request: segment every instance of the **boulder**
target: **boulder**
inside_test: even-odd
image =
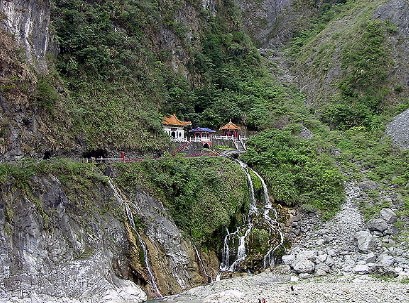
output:
[[[365,253],[373,249],[376,245],[376,241],[369,231],[360,231],[355,234],[355,237],[357,241],[358,250]]]
[[[290,265],[294,262],[295,258],[295,256],[293,255],[283,255],[282,258],[283,263],[286,265]]]
[[[393,226],[389,226],[389,228],[385,231],[384,232],[385,235],[395,235],[398,233],[398,229],[395,226],[391,225]]]
[[[307,259],[303,259],[299,260],[297,258],[296,262],[293,267],[296,272],[300,274],[303,273],[313,273],[315,268],[315,264],[311,261]]]
[[[334,259],[330,256],[328,256],[325,261],[325,264],[330,267],[331,267],[335,264]]]
[[[331,271],[330,267],[323,263],[319,263],[321,264],[316,265],[315,270],[316,275],[319,276],[323,276],[327,274]]]
[[[309,250],[304,250],[306,251],[302,251],[297,255],[297,259],[302,260],[309,260],[314,261],[316,259],[317,255],[317,251]]]
[[[317,260],[317,261],[321,262],[325,262],[328,256],[327,254],[320,254],[322,255],[318,255]]]
[[[367,263],[374,263],[376,260],[376,255],[372,252],[368,253],[368,254],[364,256],[364,261]]]
[[[307,273],[301,273],[300,275],[299,273],[299,278],[302,279],[306,279],[311,277],[311,274]]]
[[[370,270],[368,265],[363,265],[359,264],[354,267],[353,272],[357,274],[367,274],[371,271]]]
[[[316,241],[316,245],[318,246],[322,246],[325,242],[325,240],[323,239],[319,239]]]
[[[373,181],[367,180],[368,181],[364,181],[360,183],[359,182],[359,187],[363,190],[365,191],[370,190],[374,190],[378,188],[379,187],[377,183]]]
[[[381,254],[378,259],[378,263],[380,266],[389,267],[393,265],[395,261],[394,257],[391,256],[386,254]]]
[[[393,210],[389,208],[385,208],[381,210],[380,214],[383,220],[385,220],[388,224],[392,224],[396,222],[397,220],[397,216]]]
[[[383,219],[373,219],[369,221],[368,220],[367,226],[370,231],[377,231],[381,233],[382,233],[390,227],[388,226],[387,222]]]

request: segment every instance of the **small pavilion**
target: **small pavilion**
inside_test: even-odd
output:
[[[198,142],[202,142],[204,147],[209,147],[211,146],[212,136],[216,131],[208,128],[206,128],[197,127],[189,131],[194,134],[194,136],[193,141]]]
[[[186,141],[185,131],[184,128],[193,124],[189,121],[182,121],[177,118],[175,114],[172,115],[164,117],[162,123],[164,131],[170,136],[173,141],[177,141],[181,142]]]
[[[237,138],[239,137],[240,127],[235,124],[230,120],[230,122],[223,126],[219,128],[223,133],[224,136],[227,136]]]

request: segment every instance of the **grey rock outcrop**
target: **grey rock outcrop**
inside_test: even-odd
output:
[[[7,31],[13,34],[18,43],[24,48],[27,60],[34,66],[43,71],[47,69],[46,56],[49,44],[50,0],[12,0],[14,1],[0,0],[0,12],[5,16],[0,22],[0,26]]]
[[[244,20],[247,28],[255,39],[259,41],[262,45],[266,46],[270,44],[270,40],[274,40],[274,43],[278,42],[281,43],[287,39],[291,34],[291,29],[283,26],[283,30],[277,30],[278,25],[282,22],[283,16],[286,11],[294,1],[292,0],[265,0],[253,2],[240,0],[238,2],[246,17]],[[286,14],[287,18],[293,18]]]
[[[135,240],[136,236],[129,226],[133,224],[125,214],[124,204],[119,200],[117,193],[100,181],[94,180],[92,191],[80,187],[73,191],[53,175],[41,177],[34,177],[29,182],[31,190],[22,190],[11,181],[0,185],[0,303],[13,302],[64,302],[68,303],[93,302],[144,302],[147,298],[146,292],[153,295],[152,281],[149,276],[146,263],[141,258],[143,251]],[[172,220],[168,217],[160,203],[145,194],[136,191],[132,199],[128,199],[131,211],[140,221],[144,228],[139,227],[139,233],[145,242],[147,256],[160,291],[165,294],[186,289],[203,282],[205,278],[201,276],[191,244],[183,239],[182,235]]]
[[[406,110],[394,118],[394,119],[387,127],[387,134],[391,137],[393,141],[396,145],[406,149],[409,148],[409,110]]]
[[[114,298],[119,302],[127,302],[131,299],[138,303],[146,300],[146,295],[142,288],[127,279],[127,239],[122,222],[117,219],[115,212],[103,214],[83,209],[68,197],[61,182],[55,176],[46,178],[35,178],[32,184],[38,189],[30,196],[19,190],[13,190],[11,186],[2,186],[0,193],[0,208],[6,210],[8,216],[3,216],[0,225],[0,283],[2,292],[0,302],[22,302],[29,300],[33,302],[56,302],[60,300],[67,302],[80,302],[91,300],[102,302],[112,302],[110,298]],[[117,204],[102,200],[103,196],[110,193],[100,187],[101,193],[95,196],[95,203],[116,209]],[[120,277],[113,267],[114,263],[118,264],[118,270],[124,274]]]
[[[395,212],[391,209],[389,208],[385,208],[381,210],[380,215],[386,222],[386,223],[391,224],[396,222],[397,220],[397,216]]]

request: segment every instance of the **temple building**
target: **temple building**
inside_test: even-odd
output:
[[[233,137],[237,139],[238,137],[239,139],[240,131],[240,127],[236,125],[230,120],[230,122],[223,126],[219,128],[223,133],[224,136]]]
[[[191,141],[196,142],[200,142],[204,145],[202,146],[208,148],[212,146],[212,137],[215,132],[216,134],[216,131],[208,128],[197,127],[189,131],[192,133],[193,133],[194,137],[189,140]]]
[[[172,115],[164,117],[162,123],[164,131],[170,136],[173,141],[182,142],[187,141],[184,128],[193,124],[189,121],[182,121],[177,118],[175,114]]]

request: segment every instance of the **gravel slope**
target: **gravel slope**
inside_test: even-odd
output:
[[[241,277],[215,282],[209,285],[195,288],[176,296],[163,299],[162,302],[177,303],[175,302],[220,303],[257,303],[258,299],[265,298],[267,303],[286,303],[295,302],[299,303],[330,302],[366,302],[370,303],[379,302],[409,302],[409,284],[397,282],[389,282],[377,280],[368,276],[354,276],[328,277],[317,279],[300,280],[296,282],[289,282],[290,276],[279,276],[266,272],[261,274],[252,276]]]

